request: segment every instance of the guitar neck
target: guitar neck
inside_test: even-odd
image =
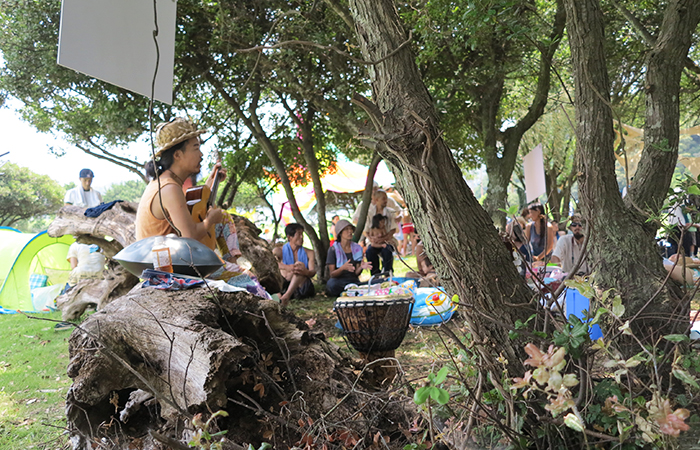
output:
[[[215,201],[217,196],[217,192],[220,180],[219,171],[219,169],[216,169],[216,171],[214,175],[214,179],[210,190],[211,192],[208,202],[208,206],[215,206]]]

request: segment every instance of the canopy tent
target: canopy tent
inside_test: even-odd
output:
[[[320,179],[325,192],[329,191],[341,193],[353,193],[363,191],[365,186],[369,168],[360,164],[347,160],[338,162],[336,171],[325,175]],[[313,184],[293,188],[294,195],[302,215],[306,215],[314,207],[316,200]],[[294,221],[289,203],[282,188],[280,186],[277,192],[273,193],[272,203],[276,210],[282,209],[282,220],[285,225]],[[395,184],[395,179],[383,160],[378,165],[374,179],[381,187],[388,186]]]
[[[627,171],[628,177],[633,177],[638,165],[644,145],[643,138],[643,130],[638,128],[623,124],[622,126],[625,131],[625,150],[624,154],[615,153],[615,156],[622,167]],[[617,129],[615,132],[614,148],[617,149],[620,143],[620,135]]]
[[[369,168],[360,164],[350,161],[339,161],[337,165],[337,170],[331,174],[327,174],[320,179],[325,191],[330,191],[342,193],[350,193],[363,191],[365,186]],[[393,175],[389,170],[384,161],[381,161],[378,166],[373,180],[381,186],[389,186],[395,184],[395,179]]]
[[[32,300],[32,293],[30,289],[30,276],[36,274],[48,285],[65,285],[65,281],[70,273],[70,265],[66,258],[69,246],[76,240],[70,235],[57,238],[50,237],[46,231],[36,234],[22,233],[18,230],[6,227],[0,227],[0,307],[7,310],[16,310],[31,311],[35,310]]]

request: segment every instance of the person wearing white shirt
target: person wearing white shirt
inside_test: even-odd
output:
[[[583,243],[584,239],[583,226],[583,221],[580,215],[574,214],[571,218],[569,228],[573,234],[568,234],[559,238],[551,258],[551,263],[561,263],[562,271],[569,274],[574,268],[580,258],[583,251]],[[590,271],[585,256],[576,273],[579,274],[588,274]]]
[[[402,207],[398,204],[396,200],[391,197],[387,195],[387,206],[391,208],[393,211],[398,212],[402,211]],[[362,209],[363,203],[362,200],[358,205],[352,217],[352,223],[357,226],[358,224],[360,213]],[[379,184],[375,181],[373,185],[370,208],[376,204],[374,199],[376,194],[379,189]],[[365,222],[368,224],[371,222],[371,216],[369,211]]]
[[[100,193],[92,188],[91,185],[94,175],[94,173],[89,169],[82,169],[79,175],[80,185],[67,191],[64,198],[64,203],[67,205],[73,205],[85,208],[89,208],[97,206],[102,203],[102,197]]]

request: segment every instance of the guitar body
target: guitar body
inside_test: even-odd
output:
[[[191,187],[185,192],[186,203],[191,214],[191,216],[195,223],[201,223],[206,218],[207,212],[211,202],[212,197],[210,188],[205,185]],[[200,241],[213,250],[216,250],[215,224],[212,224],[207,231],[207,235]]]

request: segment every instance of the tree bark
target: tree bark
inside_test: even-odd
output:
[[[138,204],[130,202],[119,202],[96,218],[89,218],[84,215],[85,209],[77,206],[69,205],[63,206],[59,211],[55,219],[48,228],[48,234],[52,237],[59,237],[65,235],[73,235],[81,242],[98,244],[107,259],[111,259],[114,255],[135,241],[135,231],[134,224],[135,216]],[[113,239],[104,239],[108,236]]]
[[[666,275],[658,249],[654,241],[655,226],[645,224],[647,216],[634,207],[626,208],[619,193],[615,173],[613,118],[609,96],[609,85],[604,48],[605,39],[602,14],[598,0],[566,0],[568,32],[572,55],[576,92],[577,164],[579,172],[579,187],[582,212],[588,222],[589,248],[597,284],[603,289],[614,288],[620,293],[626,307],[625,319],[636,318],[631,324],[632,330],[643,342],[654,344],[662,335],[679,332],[687,327],[688,300],[684,301],[678,286],[670,283],[662,285]],[[648,101],[648,125],[660,129],[651,134],[643,155],[646,164],[653,164],[655,174],[652,178],[646,165],[635,179],[635,202],[641,202],[640,207],[647,206],[658,209],[668,188],[677,153],[678,131],[678,109],[677,104],[679,72],[683,66],[683,58],[660,65],[655,60],[664,56],[655,53],[651,56],[647,77]],[[690,33],[695,26],[669,25],[665,20],[661,33]],[[693,1],[672,1],[666,14],[676,14],[679,4],[686,3],[685,9],[698,9],[687,5]],[[670,54],[673,59],[688,52],[674,47]],[[637,345],[630,345],[628,357],[640,350]],[[659,148],[662,139],[676,147]],[[697,13],[689,14],[697,25]]]
[[[365,59],[380,62],[368,67],[378,114],[367,108],[379,130],[373,137],[380,142],[379,152],[390,164],[428,254],[449,292],[458,294],[476,345],[494,382],[501,378],[501,368],[495,362],[499,352],[506,360],[511,374],[523,373],[521,352],[507,336],[516,319],[525,320],[531,312],[527,307],[512,307],[516,304],[527,305],[531,299],[531,291],[516,271],[510,255],[501,241],[488,214],[479,204],[470,190],[441,135],[434,105],[417,69],[413,55],[408,46],[395,51],[407,38],[392,0],[350,0],[350,7],[356,26],[356,31]]]
[[[279,270],[278,262],[276,258],[272,253],[269,243],[259,236],[261,230],[253,223],[248,219],[242,216],[232,215],[238,233],[239,245],[242,254],[248,261],[251,265],[261,285],[270,293],[274,293],[281,292],[284,280]]]
[[[677,163],[679,140],[679,127],[680,81],[691,43],[691,39],[700,19],[700,4],[693,0],[676,0],[669,2],[655,43],[648,55],[645,88],[647,106],[644,131],[644,149],[634,178],[631,183],[626,201],[643,209],[657,212],[663,204]]]
[[[88,307],[94,306],[98,311],[102,309],[113,300],[127,293],[138,283],[139,279],[130,273],[113,260],[110,260],[100,279],[82,279],[67,292],[59,296],[56,300],[57,307],[62,313],[62,321],[73,321],[78,320]]]
[[[319,163],[315,153],[314,144],[313,124],[315,119],[316,111],[313,105],[307,103],[307,109],[302,121],[297,115],[295,111],[288,105],[283,95],[279,94],[281,102],[291,118],[299,128],[299,135],[298,139],[302,147],[309,175],[312,181],[316,198],[316,210],[318,218],[318,236],[311,224],[305,224],[305,231],[312,241],[315,255],[316,269],[319,279],[325,282],[326,278],[325,263],[330,241],[328,233],[328,227],[326,219],[326,199],[321,180]],[[305,103],[298,95],[295,99],[298,108]]]

